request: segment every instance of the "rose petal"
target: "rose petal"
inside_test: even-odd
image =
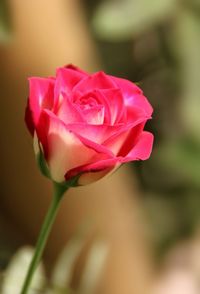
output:
[[[135,84],[127,80],[122,78],[118,78],[113,76],[110,76],[113,81],[114,82],[115,82],[117,87],[120,88],[123,94],[123,96],[125,100],[125,105],[130,106],[136,106],[141,108],[145,110],[146,114],[149,116],[151,116],[153,110],[150,104],[146,98],[143,94],[142,90]]]
[[[132,107],[127,106],[126,109],[126,122],[129,123],[130,123],[143,117],[143,118],[147,120],[151,118],[151,116],[146,113],[144,109],[137,106],[130,106]]]
[[[78,67],[72,64],[69,64],[64,67],[65,68],[70,69],[78,72],[86,76],[90,75],[89,74]]]
[[[102,93],[106,98],[109,104],[111,120],[111,123],[112,125],[117,123],[120,122],[120,119],[125,118],[125,114],[124,100],[120,89],[117,89],[113,88],[111,89],[105,90],[101,90]]]
[[[48,139],[48,143],[50,147],[50,151],[49,162],[48,162],[52,178],[57,182],[61,182],[65,180],[64,176],[67,170],[85,163],[90,160],[94,153],[94,151],[84,146],[77,138],[74,134],[66,131],[67,130],[63,128],[56,132],[59,130],[51,130]]]
[[[104,120],[104,107],[99,105],[100,106],[91,107],[93,108],[83,110],[82,113],[84,118],[88,124],[99,125],[103,124]]]
[[[152,133],[145,131],[143,131],[137,143],[132,149],[126,156],[123,160],[123,162],[126,162],[134,160],[146,160],[149,158],[152,151],[154,137]]]
[[[41,115],[40,126],[38,130],[38,135],[39,139],[43,146],[50,171],[52,179],[57,182],[61,182],[65,180],[64,176],[67,171],[75,167],[85,164],[90,161],[92,157],[97,153],[90,148],[86,147],[80,139],[72,132],[67,129],[64,124],[53,116],[44,111]]]
[[[152,106],[150,104],[145,96],[137,94],[132,96],[127,97],[125,102],[126,106],[129,110],[130,112],[132,107],[134,108],[135,107],[141,108],[143,112],[145,112],[147,116],[151,117],[153,110]]]
[[[78,100],[81,100],[83,98],[91,95],[92,96],[96,99],[97,103],[98,104],[104,107],[104,121],[102,121],[106,124],[111,124],[111,111],[108,99],[102,92],[102,90],[96,89],[92,90],[94,91],[87,92],[83,94],[80,94],[80,92],[74,94],[78,96]],[[76,99],[77,101],[77,98]]]
[[[103,143],[103,146],[105,146],[110,150],[112,151],[115,156],[117,156],[123,144],[123,143],[126,139],[127,138],[130,131],[131,130],[125,130],[127,131],[123,131],[119,132],[111,138],[110,138],[105,142],[107,143]]]
[[[109,167],[105,169],[98,171],[86,172],[82,172],[84,173],[80,174],[78,181],[78,185],[82,186],[83,185],[87,185],[97,181],[106,176],[106,177],[112,174],[116,169],[120,167],[120,164],[116,164],[115,166]],[[75,169],[70,171],[65,175],[65,179],[68,180],[79,174],[78,171],[78,169]]]
[[[73,91],[76,92],[76,91],[84,93],[96,89],[105,89],[114,88],[115,86],[115,85],[109,77],[102,72],[100,71],[83,79],[74,87]]]
[[[97,181],[106,176],[107,176],[112,173],[112,171],[116,168],[112,167],[114,168],[109,168],[101,171],[95,172],[90,172],[84,173],[79,177],[78,181],[78,185],[83,186],[83,185],[87,185]]]
[[[102,174],[106,174],[116,167],[116,165],[119,166],[119,160],[116,156],[115,158],[111,158],[101,159],[100,160],[95,162],[95,160],[93,163],[80,166],[69,171],[65,174],[65,179],[67,180],[80,174],[81,176],[81,177],[85,174],[83,173],[93,173],[102,172]]]
[[[135,121],[127,124],[107,125],[108,124],[98,125],[94,125],[82,123],[70,124],[69,123],[67,127],[73,131],[74,133],[79,134],[83,137],[87,139],[103,146],[108,149],[115,154],[116,154],[116,149],[113,145],[113,149],[112,147],[112,143],[114,145],[117,140],[121,147],[121,145],[124,141],[121,140],[120,137],[123,133],[127,133],[130,129],[141,123],[146,122],[146,118],[142,117]]]
[[[86,177],[88,172],[90,173],[94,173],[102,171],[103,172],[107,173],[109,168],[110,170],[114,169],[119,166],[123,163],[131,161],[140,160],[145,160],[149,158],[152,150],[153,140],[153,135],[150,133],[146,131],[141,134],[140,138],[137,143],[125,158],[120,156],[112,158],[109,158],[97,161],[91,164],[80,166],[66,173],[65,178],[68,179],[77,175],[80,174],[80,181],[82,176],[83,177],[84,173],[86,173]]]
[[[28,129],[32,136],[34,136],[35,124],[34,126],[32,111],[31,113],[30,107],[30,103],[29,99],[28,99],[25,111],[25,122]]]
[[[123,149],[121,153],[121,150],[124,146],[124,150],[126,147],[127,152],[128,152],[135,142],[142,130],[146,121],[146,118],[142,117],[143,118],[139,118],[135,121],[126,125],[121,126],[121,127],[108,137],[108,139],[103,142],[102,145],[105,146],[115,154],[116,156],[120,154],[120,155],[125,153]]]
[[[112,76],[109,76],[116,85],[118,89],[119,88],[120,88],[123,94],[126,97],[132,96],[134,94],[142,94],[142,91],[136,84],[125,79]]]
[[[74,132],[81,135],[81,136],[99,144],[101,144],[107,139],[115,133],[124,128],[124,125],[120,124],[116,125],[113,126],[104,124],[102,125],[94,125],[82,123],[77,123],[75,124],[68,124],[68,127]]]
[[[60,96],[59,100],[60,106],[56,113],[55,113],[63,122],[67,124],[69,123],[80,122],[84,122],[86,121],[83,115],[79,109],[75,106],[67,96],[65,93],[61,93]]]
[[[80,165],[92,162],[93,158],[97,156],[100,159],[111,157],[113,157],[112,152],[105,147],[95,143],[91,141],[72,131],[68,125],[66,125],[51,112],[47,110],[43,110],[41,114],[37,130],[37,135],[43,147],[45,157],[48,163],[50,168],[51,174],[54,180],[58,181],[63,180],[64,175],[67,171]]]
[[[47,110],[44,110],[41,114],[40,119],[37,130],[38,136],[47,153],[46,154],[48,157],[48,148],[44,147],[48,147],[48,144],[46,144],[46,137],[48,136],[49,124],[50,120],[57,121],[58,124],[62,124],[64,128],[68,131],[73,133],[77,138],[79,138],[84,145],[92,149],[98,153],[101,153],[113,156],[113,153],[108,149],[104,146],[100,144],[97,142],[93,141],[86,137],[84,137],[83,133],[84,129],[86,132],[90,126],[91,127],[91,125],[87,125],[86,123],[78,124],[66,124],[61,120],[53,113]],[[93,127],[99,127],[99,125],[94,125]]]
[[[55,97],[55,107],[54,105],[55,111],[59,108],[59,98],[61,93],[64,93],[70,97],[73,87],[79,82],[87,76],[83,73],[77,70],[73,69],[69,67],[68,68],[64,67],[65,68],[58,68],[56,74],[56,80],[54,93]]]
[[[49,78],[43,78],[31,77],[33,78],[29,78],[29,86],[30,90],[28,91],[30,92],[29,99],[29,105],[30,111],[28,110],[27,116],[32,115],[32,120],[34,125],[36,126],[38,122],[41,110],[44,108],[50,109],[53,107],[54,99],[53,92],[54,94],[54,86],[55,82],[53,79]]]
[[[126,137],[124,135],[123,140],[124,138],[123,142],[121,139],[121,147],[117,150],[117,154],[115,155],[125,157],[135,145],[137,143],[138,139],[143,131],[144,126],[146,122],[146,119],[144,122],[144,120],[142,121],[133,127],[128,130]],[[113,149],[114,148],[110,149],[113,150]],[[120,139],[119,137],[118,140]]]

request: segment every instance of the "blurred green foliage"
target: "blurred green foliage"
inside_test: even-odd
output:
[[[114,41],[121,41],[132,38],[133,36],[137,35],[142,32],[151,25],[153,25],[161,21],[167,17],[176,8],[177,0],[151,0],[153,1],[143,0],[138,1],[130,0],[124,0],[122,1],[105,1],[100,4],[96,10],[95,15],[93,19],[93,25],[96,32],[102,38]]]
[[[147,214],[147,218],[151,228],[151,235],[158,252],[167,248],[178,239],[188,237],[197,230],[200,220],[200,93],[200,0],[114,0],[100,1],[91,7],[91,1],[85,1],[90,12],[89,19],[107,72],[125,77],[133,81],[138,82],[151,102],[154,108],[153,120],[149,123],[147,128],[153,131],[155,135],[155,142],[154,151],[150,160],[142,163],[132,164],[137,170],[145,196],[143,201]]]
[[[0,3],[0,42],[5,42],[9,40],[10,39],[11,25],[11,21],[9,12],[9,8],[8,1],[6,0],[1,0]]]

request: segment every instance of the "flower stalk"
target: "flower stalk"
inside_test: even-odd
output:
[[[27,294],[30,287],[31,283],[35,270],[36,270],[39,263],[49,236],[50,232],[58,211],[64,192],[70,188],[70,186],[66,187],[68,188],[63,189],[63,187],[55,183],[54,184],[54,193],[51,204],[49,208],[42,226],[37,242],[34,254],[31,262],[21,291],[20,294]]]

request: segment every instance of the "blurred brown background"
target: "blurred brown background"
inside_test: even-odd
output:
[[[124,167],[110,178],[90,186],[72,190],[65,198],[52,233],[46,252],[46,270],[50,276],[59,255],[71,240],[75,238],[81,224],[89,223],[88,235],[82,238],[87,241],[81,248],[81,253],[77,253],[68,287],[75,293],[131,294],[150,293],[199,293],[197,286],[200,274],[198,261],[200,200],[200,114],[200,5],[198,0],[129,0],[85,1],[55,0],[49,1],[1,0],[0,7],[0,94],[2,104],[0,110],[1,151],[0,242],[0,263],[3,273],[11,258],[18,248],[25,244],[34,244],[51,196],[50,182],[41,176],[36,166],[32,146],[32,141],[24,125],[24,110],[28,93],[27,77],[34,75],[39,76],[54,75],[56,67],[69,63],[73,63],[90,72],[101,69],[111,74],[127,78],[138,83],[154,107],[154,118],[146,127],[155,134],[155,145],[151,159],[146,162],[140,162]],[[108,253],[104,256],[101,250],[91,255],[92,251],[99,242],[104,244]],[[97,271],[95,280],[95,269],[99,263],[97,256],[101,256],[102,268]],[[90,260],[95,260],[92,273],[86,269]]]

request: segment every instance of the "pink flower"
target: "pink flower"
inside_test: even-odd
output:
[[[139,87],[127,80],[107,75],[103,72],[98,72],[91,75],[83,71],[72,65],[66,67],[58,68],[55,78],[43,78],[33,77],[29,79],[30,91],[26,113],[26,123],[31,133],[34,137],[36,153],[44,156],[51,179],[56,182],[61,183],[69,180],[74,177],[78,177],[78,184],[83,185],[98,180],[118,167],[123,163],[136,160],[144,160],[148,159],[151,153],[153,141],[153,135],[143,130],[147,120],[151,118],[152,112],[152,108]]]

